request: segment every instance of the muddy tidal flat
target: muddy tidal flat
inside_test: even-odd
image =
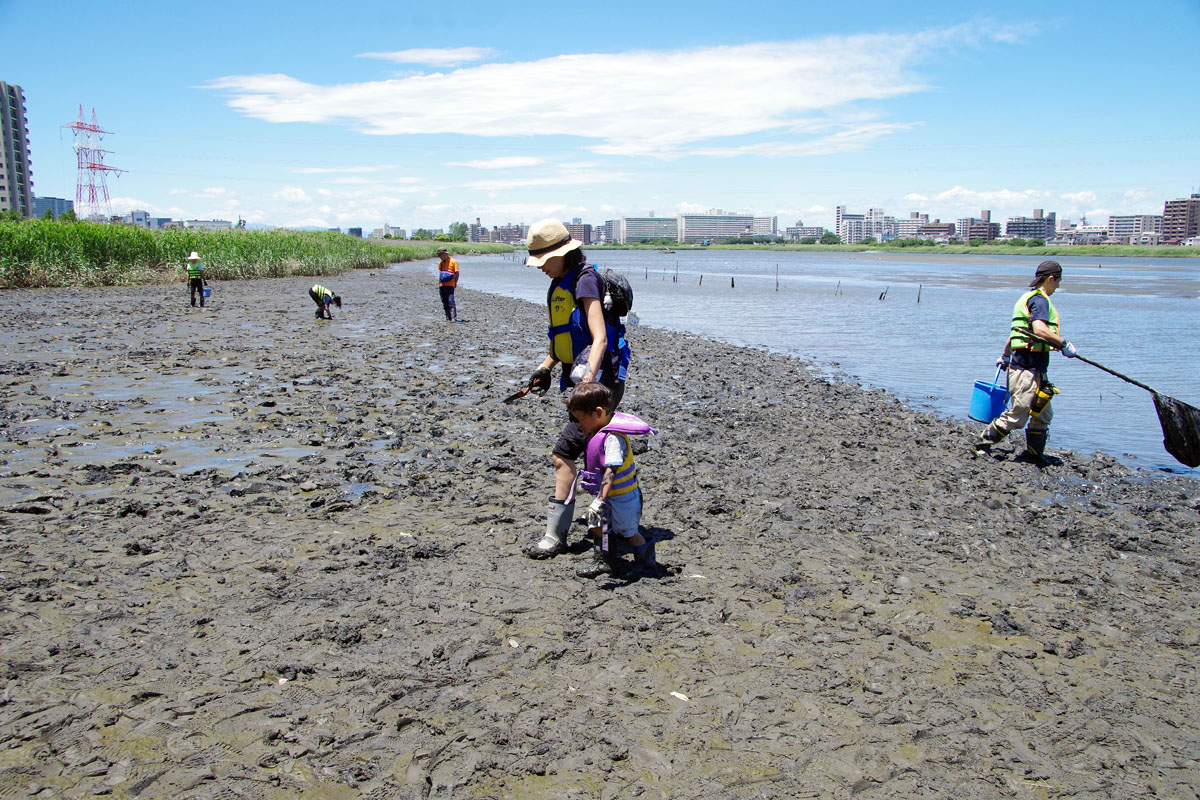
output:
[[[1043,472],[1020,460],[1012,440],[977,458],[968,448],[976,428],[911,410],[886,393],[819,376],[802,361],[677,334],[638,328],[624,409],[661,429],[637,444],[646,498],[642,527],[669,572],[659,578],[576,578],[582,548],[544,562],[525,559],[519,546],[544,531],[552,445],[566,413],[558,395],[500,404],[525,381],[545,348],[543,308],[459,289],[460,325],[446,324],[429,270],[354,272],[323,281],[347,300],[333,322],[316,321],[304,278],[215,284],[210,308],[190,309],[185,286],[0,292],[0,798],[816,798],[1195,798],[1200,781],[1200,484],[1193,478],[1131,471],[1112,459],[1050,449],[1060,462]]]

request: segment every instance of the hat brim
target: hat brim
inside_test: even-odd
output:
[[[563,255],[582,246],[582,241],[572,239],[551,251],[542,253],[536,256],[529,256],[525,262],[527,266],[532,266],[539,267],[545,264],[549,259]]]

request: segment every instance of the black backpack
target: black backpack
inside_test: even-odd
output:
[[[633,291],[628,279],[610,269],[605,269],[602,276],[605,287],[605,295],[603,305],[605,311],[619,317],[627,316],[633,307]]]

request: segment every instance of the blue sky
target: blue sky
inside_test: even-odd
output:
[[[859,212],[877,206],[898,217],[919,210],[947,221],[991,209],[995,220],[1043,209],[1100,223],[1110,214],[1161,213],[1163,201],[1200,189],[1200,114],[1193,63],[1200,36],[1200,0],[1153,0],[1147,4],[1011,2],[1000,4],[857,2],[609,2],[598,4],[460,2],[448,5],[363,2],[352,4],[235,2],[124,4],[0,0],[0,78],[26,91],[36,194],[74,198],[77,171],[69,130],[81,104],[107,131],[108,162],[126,171],[108,180],[114,213],[138,209],[176,218],[219,218],[282,226],[441,227],[478,218],[487,226],[558,216],[596,223],[620,216],[721,210],[780,216],[779,224],[831,225],[837,204]]]

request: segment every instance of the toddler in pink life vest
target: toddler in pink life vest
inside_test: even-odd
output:
[[[659,571],[653,543],[647,542],[639,530],[643,500],[628,434],[657,434],[656,430],[635,416],[612,412],[612,393],[606,386],[591,380],[576,387],[568,399],[568,411],[588,436],[584,468],[581,474],[582,487],[596,496],[587,513],[589,531],[594,543],[592,561],[577,570],[577,574],[587,578],[612,573],[616,560],[608,546],[608,534],[614,533],[628,541],[635,555],[634,574],[656,575]]]

